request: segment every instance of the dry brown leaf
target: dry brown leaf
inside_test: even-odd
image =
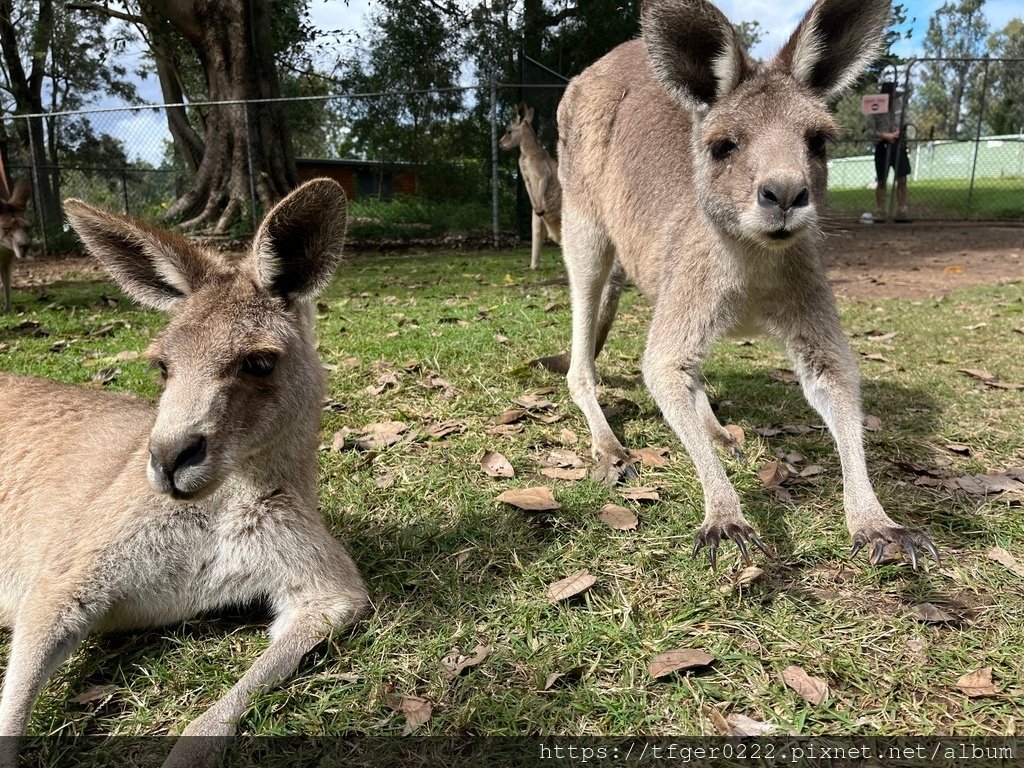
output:
[[[973,378],[974,378],[984,382],[996,378],[993,374],[985,370],[979,369],[961,368],[957,371]]]
[[[119,688],[114,685],[93,685],[81,693],[71,699],[71,702],[83,705],[107,699],[114,695]]]
[[[636,514],[630,510],[621,506],[612,503],[608,503],[602,508],[599,515],[600,520],[616,530],[621,530],[625,531],[634,530],[638,527],[638,518]]]
[[[137,360],[140,356],[140,353],[136,351],[123,351],[115,356],[114,360],[118,362],[124,362]]]
[[[660,500],[660,495],[655,489],[645,486],[637,486],[620,489],[620,493],[622,497],[628,500],[640,502],[641,501],[656,501]]]
[[[559,437],[562,443],[568,445],[574,445],[578,442],[579,438],[572,430],[563,427],[559,433]]]
[[[786,685],[811,704],[818,705],[828,700],[829,696],[829,688],[827,682],[823,679],[811,676],[799,666],[792,665],[781,672]]]
[[[387,489],[393,487],[395,484],[397,479],[395,475],[391,474],[380,476],[375,482],[375,488],[379,490]]]
[[[890,340],[898,335],[898,332],[881,333],[877,332],[869,332],[866,336],[867,340],[878,342],[886,341]]]
[[[756,566],[748,566],[741,570],[735,577],[735,582],[737,586],[744,586],[753,583],[761,578],[765,574],[764,570]]]
[[[507,436],[520,433],[524,430],[525,425],[519,423],[515,424],[502,424],[490,427],[485,432],[490,435]]]
[[[769,377],[780,382],[793,385],[795,384],[799,384],[800,380],[799,376],[789,369],[776,368],[769,373]]]
[[[335,433],[330,450],[333,452],[339,452],[344,450],[348,437],[354,432],[350,428],[346,427]]]
[[[1020,564],[1014,556],[1007,550],[1001,547],[997,546],[991,548],[986,554],[988,558],[1006,567],[1018,576],[1024,577],[1024,565]]]
[[[371,395],[378,396],[382,394],[386,389],[397,387],[399,383],[398,376],[395,372],[381,374],[376,380],[375,385],[371,385],[366,388]]]
[[[715,729],[723,736],[728,736],[732,735],[732,729],[725,718],[717,708],[709,704],[705,704],[703,710],[710,720]]]
[[[765,487],[772,488],[782,485],[791,476],[784,463],[777,460],[773,460],[766,463],[762,469],[758,472],[758,476]]]
[[[1001,692],[994,684],[992,679],[993,667],[986,667],[965,674],[957,680],[956,687],[970,698],[976,698],[999,695]]]
[[[561,505],[554,499],[551,489],[543,486],[518,489],[511,489],[504,492],[497,497],[498,501],[510,504],[524,510],[531,511],[544,511],[561,509]]]
[[[457,420],[450,419],[435,423],[429,426],[426,431],[428,435],[436,439],[440,439],[449,435],[464,432],[466,429],[466,424]]]
[[[556,404],[549,400],[534,393],[527,393],[522,396],[513,400],[514,403],[529,411],[537,411],[552,410],[556,408]]]
[[[584,479],[587,475],[587,470],[584,468],[567,469],[559,467],[543,467],[539,472],[544,476],[559,480],[576,481]]]
[[[646,447],[631,451],[633,458],[650,467],[662,467],[667,466],[668,462],[665,457],[669,452],[669,448],[653,447]]]
[[[481,464],[481,469],[489,476],[493,477],[512,478],[515,473],[513,467],[503,454],[491,451],[485,451]]]
[[[770,736],[777,732],[777,727],[769,724],[758,721],[739,713],[732,713],[727,718],[722,716],[721,712],[716,708],[710,705],[706,705],[704,710],[715,728],[721,735],[740,738],[749,737]]]
[[[519,421],[526,416],[526,410],[521,408],[514,409],[507,409],[493,419],[492,423],[496,425],[508,425]]]
[[[695,649],[675,649],[657,655],[649,661],[649,673],[653,679],[659,679],[675,672],[691,669],[707,667],[715,661],[715,657],[701,650]]]
[[[879,353],[872,353],[870,354],[864,355],[864,359],[870,361],[874,361],[888,363],[889,361],[885,356]]]
[[[566,687],[579,681],[582,677],[584,670],[583,666],[578,666],[563,672],[555,672],[548,675],[546,679],[542,690],[547,691],[551,690],[556,687]]]
[[[402,422],[392,421],[388,422],[373,423],[365,426],[362,434],[355,438],[355,445],[364,450],[379,450],[402,441],[404,433],[407,429],[407,425]]]
[[[744,445],[746,441],[745,431],[740,426],[733,424],[726,424],[724,427],[738,445]]]
[[[980,474],[976,475],[954,478],[957,486],[961,489],[973,495],[980,496],[1003,493],[1020,494],[1024,493],[1024,483],[1008,474]]]
[[[405,696],[401,700],[397,708],[405,715],[406,721],[402,735],[407,736],[417,730],[429,720],[432,714],[432,707],[431,703],[421,698],[413,696]]]
[[[549,456],[538,460],[543,466],[565,468],[575,468],[583,466],[583,460],[578,454],[571,450],[565,449],[555,449],[550,452]]]
[[[478,665],[486,659],[492,650],[490,646],[479,644],[474,649],[471,655],[464,655],[456,653],[450,655],[443,658],[441,663],[443,672],[448,679],[453,679],[457,677],[467,670]]]
[[[815,476],[824,472],[824,467],[817,465],[809,465],[801,470],[798,475],[802,478],[806,478]]]
[[[882,422],[880,418],[874,415],[869,414],[864,419],[864,429],[867,431],[872,432],[880,430],[882,426]]]
[[[958,620],[953,616],[931,603],[926,603],[911,607],[910,612],[913,617],[925,623],[954,623]]]
[[[596,583],[597,579],[586,568],[554,583],[548,586],[548,597],[553,603],[576,596],[588,590]]]

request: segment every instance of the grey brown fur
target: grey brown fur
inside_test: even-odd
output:
[[[541,248],[546,236],[556,243],[560,243],[561,229],[562,195],[558,175],[558,165],[540,143],[532,127],[534,109],[521,102],[516,108],[516,116],[498,143],[503,149],[510,150],[518,146],[520,150],[518,163],[532,208],[531,269],[538,269]]]
[[[738,454],[738,447],[713,412],[701,384],[700,363],[711,344],[725,335],[762,332],[784,344],[793,359],[807,399],[821,415],[836,440],[843,471],[846,520],[856,552],[867,545],[875,563],[887,542],[900,544],[916,565],[917,547],[935,553],[931,541],[889,519],[873,492],[865,464],[859,382],[855,361],[842,332],[823,264],[819,217],[826,190],[826,144],[838,130],[825,102],[842,92],[874,57],[890,13],[889,0],[818,0],[780,53],[765,64],[754,62],[738,47],[731,23],[705,0],[650,0],[642,13],[643,38],[618,47],[572,81],[559,108],[561,181],[563,189],[563,249],[572,293],[573,329],[568,385],[591,428],[593,454],[605,475],[630,471],[630,459],[598,406],[595,352],[611,321],[602,308],[617,300],[615,273],[619,264],[655,306],[643,361],[643,377],[655,401],[692,458],[704,490],[704,515],[694,551],[707,547],[713,565],[720,541],[731,538],[745,555],[750,543],[766,549],[745,517],[715,447]]]
[[[368,605],[367,593],[356,566],[317,512],[317,461],[324,376],[314,345],[312,300],[332,276],[341,254],[347,205],[339,184],[322,178],[302,186],[269,212],[247,257],[232,265],[178,237],[70,199],[64,207],[77,233],[128,293],[143,304],[171,311],[170,320],[146,353],[166,376],[157,408],[130,396],[0,373],[0,457],[0,617],[13,631],[0,708],[0,764],[12,767],[36,697],[50,675],[89,632],[171,624],[217,608],[266,600],[273,614],[270,645],[228,693],[184,730],[185,735],[217,738],[179,740],[164,766],[204,766],[232,733],[254,693],[293,674],[303,656],[333,629],[353,621]]]
[[[0,198],[0,281],[3,285],[3,312],[11,312],[12,276],[13,260],[23,258],[29,245],[29,222],[24,216],[31,191],[29,183],[25,179],[17,181],[7,199]]]

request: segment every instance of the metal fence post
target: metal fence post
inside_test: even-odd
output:
[[[243,105],[247,144],[246,148],[250,195],[250,215],[252,232],[255,233],[257,228],[256,207],[256,197],[253,164],[252,158],[253,146],[250,123],[249,110],[249,103],[244,101]]]
[[[121,172],[122,189],[124,208],[125,215],[130,215],[129,200],[127,188],[127,168],[122,167]]]
[[[492,218],[493,236],[493,246],[498,249],[500,243],[499,212],[498,136],[497,123],[497,88],[496,81],[492,78],[490,93],[491,102],[490,107],[491,153]]]
[[[36,215],[40,223],[40,229],[43,246],[43,254],[48,255],[48,244],[46,232],[47,223],[44,219],[42,201],[42,195],[40,183],[40,170],[37,165],[36,160],[36,155],[31,118],[25,119],[29,138],[30,160],[32,171],[35,204],[36,208]]]
[[[967,216],[971,217],[973,206],[973,194],[974,190],[979,149],[986,102],[990,60],[986,57],[982,86],[981,98],[975,138],[970,182],[968,195],[967,208]]]

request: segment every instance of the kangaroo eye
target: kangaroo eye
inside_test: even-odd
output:
[[[730,157],[738,149],[738,145],[733,141],[729,139],[720,139],[713,142],[709,145],[709,151],[712,157],[717,161],[722,161]]]
[[[816,158],[825,157],[827,150],[827,144],[831,138],[824,134],[812,134],[807,140],[808,150],[811,156]]]
[[[246,356],[243,360],[241,368],[242,372],[248,375],[261,378],[268,376],[274,371],[277,361],[276,355],[269,353],[259,353]]]

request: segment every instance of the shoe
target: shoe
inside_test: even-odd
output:
[[[895,216],[895,222],[900,223],[908,223],[912,221],[910,217],[906,208],[898,209]]]

